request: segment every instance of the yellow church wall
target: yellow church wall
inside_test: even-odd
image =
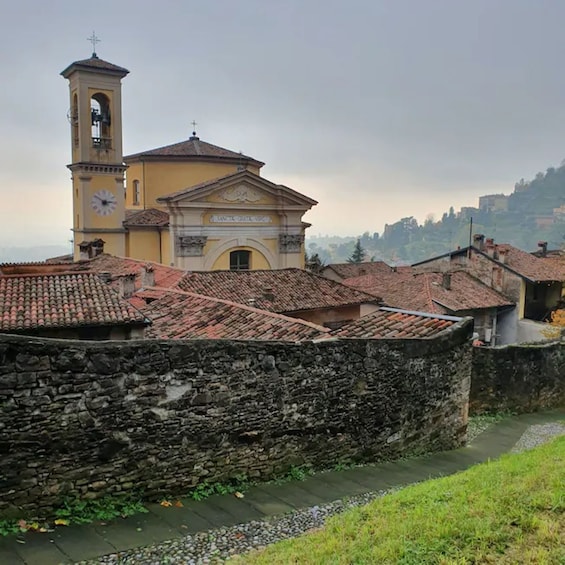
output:
[[[145,230],[141,229],[130,230],[128,234],[127,256],[135,259],[162,263],[161,243],[158,230],[152,229]]]
[[[162,259],[161,263],[167,265],[171,265],[172,258],[171,257],[170,238],[170,234],[168,230],[166,230],[161,232],[161,253]]]
[[[228,250],[219,256],[214,263],[211,270],[229,270],[230,266],[230,252],[238,250],[245,250],[251,252],[251,262],[250,264],[251,270],[270,269],[271,267],[263,254],[256,249],[249,247],[241,246],[243,247],[235,247]]]
[[[162,208],[156,201],[157,198],[182,190],[191,186],[215,179],[237,172],[237,164],[197,162],[192,161],[186,162],[162,161],[142,161],[128,164],[126,190],[127,206],[140,209],[153,207]],[[140,182],[140,205],[133,205],[134,183],[135,179]],[[255,167],[248,167],[249,171],[259,175],[259,169]]]

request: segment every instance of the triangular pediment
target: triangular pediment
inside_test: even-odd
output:
[[[267,207],[278,206],[309,209],[318,202],[286,186],[275,184],[262,177],[247,171],[241,171],[223,177],[202,183],[160,198],[158,202],[174,204],[178,206],[194,206],[198,204],[229,207]]]

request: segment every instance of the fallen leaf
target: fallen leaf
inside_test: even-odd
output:
[[[174,506],[180,508],[184,507],[183,503],[179,500],[177,500],[174,505],[176,505]]]
[[[27,529],[27,522],[25,520],[21,519],[22,520],[19,520],[17,524],[20,529]]]
[[[48,531],[47,528],[43,527],[40,527],[38,531],[41,533],[46,533]]]
[[[164,500],[160,502],[160,505],[164,507],[171,507],[172,505],[172,503],[171,502],[167,500]]]
[[[237,490],[234,494],[235,497],[240,499],[243,498],[244,498],[244,494],[238,491]]]
[[[67,526],[69,525],[69,521],[68,519],[58,518],[60,519],[56,519],[54,522],[55,525],[63,526]]]

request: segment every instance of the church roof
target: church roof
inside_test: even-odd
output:
[[[130,73],[128,70],[122,67],[101,59],[94,53],[89,59],[87,59],[76,61],[72,63],[60,73],[63,77],[68,78],[73,71],[78,70],[84,70],[105,71],[122,76],[123,77]]]
[[[146,226],[161,227],[168,226],[169,222],[169,213],[154,208],[150,208],[145,210],[126,210],[126,218],[123,223],[124,227],[137,227]]]
[[[124,157],[125,162],[132,160],[149,158],[157,160],[162,159],[169,159],[180,160],[184,159],[199,160],[230,160],[231,162],[252,163],[260,168],[265,164],[249,156],[223,148],[201,140],[196,136],[192,135],[188,140],[146,151],[130,155]]]

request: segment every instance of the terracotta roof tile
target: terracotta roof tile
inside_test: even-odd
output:
[[[243,163],[252,163],[261,167],[263,163],[256,160],[249,156],[226,149],[201,140],[197,136],[192,136],[187,140],[158,148],[141,152],[123,157],[125,162],[129,160],[146,157],[160,157],[184,159],[188,158],[196,160],[202,158],[223,159],[227,159],[233,162],[240,161]]]
[[[144,306],[139,303],[142,310],[152,321],[152,326],[146,331],[146,337],[157,339],[235,339],[301,341],[316,339],[328,334],[330,330],[303,320],[291,318],[278,314],[227,301],[191,293],[161,289],[159,298]],[[142,293],[146,298],[154,290],[158,293],[160,289],[150,289]],[[139,294],[133,297],[140,301]]]
[[[450,290],[445,289],[443,285],[443,273],[418,273],[404,268],[402,272],[374,275],[368,275],[344,280],[343,283],[363,291],[382,297],[385,303],[389,306],[439,314],[509,306],[514,304],[497,292],[479,281],[464,271],[454,271],[450,273]]]
[[[351,263],[335,263],[329,264],[323,268],[325,269],[329,269],[333,271],[342,278],[345,279],[367,275],[386,275],[392,272],[401,272],[412,268],[408,266],[401,266],[395,267],[389,265],[383,261],[371,261],[373,262]]]
[[[188,272],[177,284],[179,289],[243,304],[251,305],[261,309],[279,313],[371,303],[380,302],[376,297],[304,270],[295,268],[277,270]]]
[[[499,254],[499,263],[501,253],[505,255],[505,260],[503,264],[513,270],[520,275],[532,281],[537,281],[541,282],[550,281],[565,281],[565,258],[562,262],[537,257],[532,254],[517,248],[508,244],[497,244],[496,248]]]
[[[377,311],[331,332],[333,337],[344,338],[359,338],[372,339],[395,338],[400,339],[431,338],[458,322],[461,318],[447,317],[439,317],[424,313],[382,308]]]
[[[129,210],[126,213],[126,219],[123,223],[124,227],[149,226],[155,226],[164,227],[169,225],[169,213],[153,208],[139,211]]]
[[[43,328],[68,328],[86,326],[146,324],[147,320],[143,314],[121,298],[94,273],[58,273],[43,275],[22,275],[0,276],[0,331],[14,332]]]
[[[155,285],[161,287],[173,287],[187,271],[153,262],[115,256],[107,254],[102,254],[89,260],[78,262],[68,266],[74,271],[89,271],[97,273],[110,273],[112,286],[117,287],[119,277],[130,274],[135,274],[136,278],[136,288],[141,288],[142,284],[142,274],[143,268],[147,265],[152,265],[155,278]]]

